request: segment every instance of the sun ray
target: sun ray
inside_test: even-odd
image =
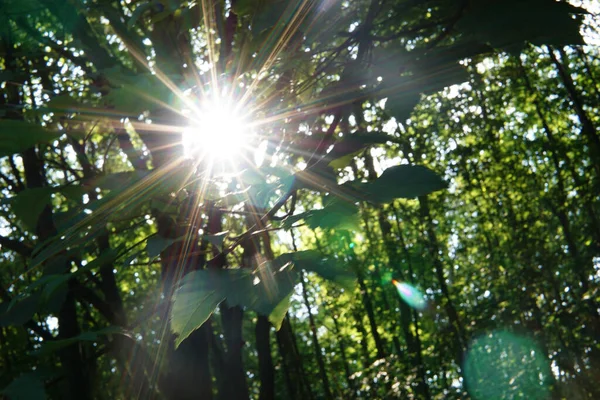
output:
[[[270,69],[277,59],[279,55],[285,48],[298,29],[300,25],[315,3],[315,0],[300,0],[299,4],[290,16],[290,21],[283,24],[281,17],[268,36],[267,41],[275,39],[272,38],[278,37],[269,54],[263,61],[257,55],[257,63],[262,64],[255,78],[251,83],[240,101],[243,104],[247,102],[249,97],[253,94],[254,90],[262,78],[263,73]],[[289,13],[288,9],[293,8],[293,3],[284,11],[284,15]],[[268,48],[266,45],[262,47]]]

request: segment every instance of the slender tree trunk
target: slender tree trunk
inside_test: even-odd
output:
[[[283,373],[286,386],[288,393],[289,399],[294,400],[298,399],[298,392],[297,388],[293,382],[292,382],[290,369],[291,369],[288,363],[288,356],[285,352],[286,350],[282,341],[281,336],[276,334],[276,339],[281,360],[281,369]]]
[[[244,342],[242,336],[243,310],[239,307],[229,307],[223,303],[221,307],[222,325],[227,349],[225,357],[225,363],[227,374],[227,380],[226,385],[222,388],[226,391],[219,397],[223,399],[244,400],[249,398],[249,394],[246,379],[246,375],[243,364],[242,353]]]
[[[227,372],[227,379],[224,386],[220,388],[221,392],[219,398],[226,400],[245,400],[249,398],[249,394],[243,362],[243,358],[242,354],[244,342],[242,335],[243,313],[243,309],[239,306],[233,307],[229,307],[226,300],[220,305],[221,315],[221,319],[226,346],[225,361],[225,365]],[[242,262],[242,267],[252,269],[255,267],[260,247],[257,239],[251,238],[242,244],[243,251]],[[218,268],[225,268],[225,259],[219,251],[215,248],[214,254],[218,261],[213,265]],[[214,234],[223,230],[220,212],[216,211],[219,214],[218,227],[216,222],[211,226],[210,233]]]
[[[579,192],[584,191],[581,197],[589,217],[589,221],[596,246],[600,247],[600,223],[593,206],[589,200],[591,196],[588,189],[573,167],[572,161],[567,153],[561,149],[557,139],[548,122],[539,98],[536,95],[534,102],[536,113],[542,124],[543,129],[548,141],[557,177],[560,187],[561,193],[566,193],[565,186],[562,176],[562,170],[559,158],[565,163],[566,168],[569,172]],[[518,59],[519,67],[525,84],[531,95],[536,94],[527,72],[520,59]],[[563,198],[562,205],[567,204]]]
[[[275,378],[270,343],[270,332],[271,328],[269,320],[266,316],[258,316],[257,323],[255,329],[257,351],[258,353],[259,375],[261,384],[260,389],[259,400],[275,400]]]
[[[65,399],[80,399],[84,400],[92,398],[90,378],[79,342],[65,347],[58,353],[67,382],[66,393],[63,394]],[[73,286],[71,281],[68,286],[68,291],[65,299],[58,313],[59,327],[59,339],[67,339],[78,336],[81,332],[79,326],[77,311],[77,304],[72,292]],[[46,186],[42,162],[38,157],[35,148],[30,148],[22,154],[27,188],[36,188]],[[41,242],[56,235],[57,231],[54,225],[51,208],[48,204],[43,210],[38,221],[36,232]],[[69,273],[70,267],[66,260],[63,269],[63,273]]]
[[[366,210],[362,209],[363,221],[367,238],[369,240],[371,249],[375,249],[374,244],[375,246],[376,241],[369,223],[369,217],[365,215]],[[395,333],[395,329],[393,329],[392,342],[394,350],[400,361],[403,356],[403,351],[398,337]],[[393,310],[386,294],[386,289],[389,287],[383,286],[381,288],[381,298],[384,308],[391,313],[395,313],[394,308]],[[374,265],[374,269],[375,281],[377,285],[382,285],[383,281],[379,263],[377,261]],[[390,259],[391,264],[395,262]]]
[[[417,369],[417,386],[416,391],[420,398],[426,399],[430,399],[431,395],[429,390],[429,386],[427,382],[426,371],[422,355],[422,346],[419,331],[419,316],[417,310],[412,310],[412,315],[414,327],[414,336],[410,329],[404,334],[411,338],[410,340],[409,351],[413,358],[413,363]],[[415,275],[410,253],[409,252],[400,227],[400,222],[398,213],[393,203],[390,208],[395,218],[397,227],[397,235],[399,243],[408,267],[408,277],[402,278],[413,284]]]
[[[338,320],[338,315],[334,315],[332,318],[338,346],[338,350],[340,354],[343,364],[346,381],[350,394],[350,398],[355,398],[356,392],[355,385],[352,379],[352,375],[349,363],[348,362],[347,351],[344,337],[342,336]],[[334,311],[329,308],[329,309],[332,313]]]
[[[431,218],[428,199],[422,195],[419,199],[421,217],[429,240],[429,251],[431,259],[440,288],[445,301],[444,307],[450,320],[450,324],[456,337],[459,355],[457,361],[460,365],[462,361],[462,354],[465,349],[465,336],[463,327],[451,297],[449,289],[446,281],[443,264],[439,258],[440,249],[433,223]]]
[[[585,67],[585,70],[592,84],[593,88],[593,92],[595,92],[596,100],[598,99],[598,95],[600,95],[600,85],[598,84],[598,80],[591,64],[590,64],[588,55],[584,52],[582,46],[574,46],[575,49],[580,59],[583,63]]]
[[[561,63],[556,56],[553,48],[547,46],[550,57],[558,72],[564,86],[572,102],[575,111],[582,127],[582,132],[588,143],[590,157],[590,161],[596,170],[596,179],[600,181],[600,138],[593,123],[585,110],[583,101],[567,69],[568,67]],[[564,62],[568,59],[562,49],[559,49]]]
[[[271,400],[275,398],[275,374],[272,357],[270,336],[271,330],[271,325],[267,317],[259,315],[255,329],[259,366],[260,387],[259,400]],[[271,247],[270,238],[267,232],[262,235],[262,241],[264,250],[264,254],[267,260],[274,260],[273,252]]]
[[[371,334],[374,340],[377,353],[377,358],[380,359],[385,358],[386,355],[384,341],[378,331],[378,327],[372,301],[364,278],[364,274],[360,271],[360,267],[355,264],[354,262],[357,273],[357,279],[364,307],[367,314]]]
[[[289,314],[286,314],[281,327],[277,334],[278,343],[281,343],[280,350],[283,350],[282,357],[287,360],[286,363],[290,368],[289,369],[292,383],[293,383],[295,393],[299,393],[299,398],[303,399],[307,398],[314,399],[315,397],[312,390],[312,386],[308,380],[308,376],[305,372],[303,365],[301,354],[299,353],[297,343],[295,343],[295,338],[290,320]]]
[[[303,272],[300,273],[300,278],[304,303],[308,311],[309,325],[311,331],[315,357],[316,358],[323,387],[324,398],[329,399],[333,399],[325,365],[325,361],[323,356],[321,347],[319,341],[318,334],[307,291],[305,281],[305,277]]]
[[[407,346],[410,361],[417,371],[417,382],[416,392],[419,398],[426,399],[430,398],[429,388],[426,382],[425,371],[421,361],[421,352],[420,343],[416,341],[411,329],[411,325],[413,314],[412,310],[408,304],[397,295],[400,312],[401,327]],[[385,211],[382,207],[378,207],[377,213],[378,217],[378,222],[384,244],[386,254],[398,277],[404,281],[412,282],[412,273],[408,280],[401,268],[402,263],[397,251],[398,247]],[[376,176],[373,157],[367,151],[365,154],[365,163],[369,176],[369,180],[374,180]],[[400,351],[398,354],[401,357]]]
[[[353,313],[353,316],[355,320],[355,326],[357,330],[360,334],[360,343],[362,351],[363,368],[367,368],[372,362],[368,347],[368,335],[366,330],[364,326],[364,321],[362,316],[359,310],[355,309]]]

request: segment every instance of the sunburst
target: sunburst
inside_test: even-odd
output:
[[[235,103],[232,99],[224,97],[214,97],[200,107],[196,114],[188,117],[189,125],[183,132],[183,139],[184,155],[189,158],[195,159],[199,162],[207,162],[211,165],[220,164],[227,164],[232,165],[250,148],[253,134],[248,117],[243,112],[240,105]]]

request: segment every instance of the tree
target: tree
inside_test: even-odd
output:
[[[2,285],[0,313],[3,394],[9,398],[107,398],[208,399],[472,397],[476,398],[591,398],[598,394],[593,379],[598,369],[598,220],[597,50],[584,45],[580,32],[586,11],[566,3],[547,0],[488,2],[449,1],[263,2],[12,0],[2,3],[0,138]]]

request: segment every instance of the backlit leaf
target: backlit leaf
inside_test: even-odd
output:
[[[447,184],[434,172],[424,166],[399,165],[385,170],[380,177],[373,181],[364,183],[349,183],[350,186],[365,194],[367,200],[377,203],[388,203],[398,198],[405,198],[409,199],[426,195],[432,192],[446,188]]]

